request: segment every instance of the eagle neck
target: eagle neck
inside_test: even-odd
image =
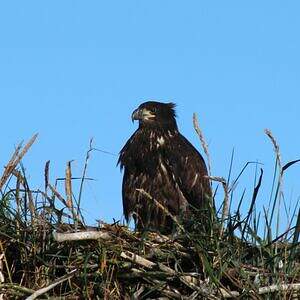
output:
[[[178,129],[173,127],[172,128],[164,127],[149,127],[145,128],[140,128],[141,132],[142,132],[147,136],[149,135],[151,138],[157,136],[166,136],[173,137],[177,135],[178,133]]]
[[[158,126],[151,126],[148,124],[140,123],[139,125],[139,129],[146,131],[153,131],[165,133],[168,132],[174,133],[172,134],[178,133],[178,128],[176,122],[175,123],[171,122],[173,123],[169,123]]]

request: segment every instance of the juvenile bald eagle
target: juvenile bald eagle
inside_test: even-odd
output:
[[[139,120],[139,127],[129,139],[120,152],[118,163],[124,171],[122,188],[123,208],[125,217],[127,221],[133,216],[137,230],[151,229],[166,233],[171,231],[174,224],[168,212],[177,217],[189,218],[192,207],[202,209],[207,203],[211,195],[211,189],[209,181],[206,177],[207,169],[203,158],[193,146],[178,130],[176,121],[175,104],[150,101],[142,104],[132,113],[132,121]],[[166,210],[162,209],[153,199],[160,203]]]

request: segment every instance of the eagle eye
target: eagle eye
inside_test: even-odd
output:
[[[157,109],[155,106],[154,108],[152,108],[150,109],[151,113],[156,113]]]

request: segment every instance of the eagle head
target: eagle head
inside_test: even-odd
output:
[[[164,103],[153,101],[149,101],[141,104],[132,114],[132,121],[138,120],[141,127],[173,127],[177,128],[176,121],[175,103]]]

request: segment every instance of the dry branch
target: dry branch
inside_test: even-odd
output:
[[[281,284],[268,286],[259,288],[258,292],[260,295],[270,293],[286,291],[300,291],[300,283],[296,283],[292,284]]]
[[[222,177],[210,176],[209,179],[213,181],[220,182],[222,185],[224,191],[224,195],[223,208],[221,220],[221,236],[223,233],[225,220],[228,218],[229,212],[229,191],[228,186],[226,180]]]
[[[74,241],[91,240],[99,240],[97,239],[104,240],[109,240],[113,238],[111,234],[107,232],[97,231],[80,231],[82,232],[68,233],[61,233],[55,232],[53,233],[53,237],[56,242]]]
[[[57,286],[58,285],[69,279],[75,275],[73,274],[77,271],[75,268],[74,270],[58,279],[53,283],[46,287],[40,289],[34,292],[33,294],[26,298],[26,300],[33,300],[42,295],[46,293],[50,290]]]
[[[152,268],[156,266],[156,263],[154,263],[136,254],[129,251],[123,252],[121,252],[120,256],[125,259],[126,259],[143,267],[150,268]]]

